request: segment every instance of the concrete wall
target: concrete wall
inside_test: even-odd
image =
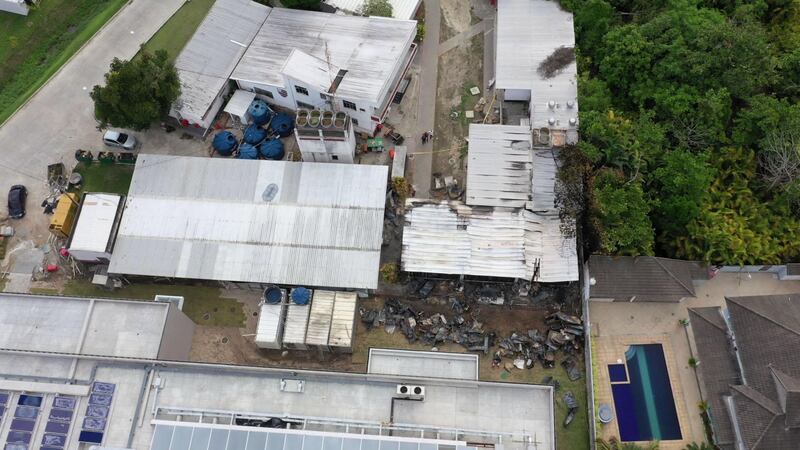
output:
[[[194,322],[174,305],[170,303],[158,356],[159,360],[188,361],[192,343],[195,326]]]
[[[28,6],[24,2],[17,0],[0,0],[0,11],[4,11],[8,12],[27,16],[28,12]]]

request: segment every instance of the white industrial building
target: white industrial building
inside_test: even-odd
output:
[[[352,165],[169,156],[165,155],[139,155],[109,268],[109,274],[131,275],[352,289],[376,289],[378,284],[388,167],[382,166]]]
[[[241,89],[254,91],[271,104],[292,110],[300,108],[330,110],[347,112],[356,130],[372,134],[376,126],[383,121],[399,84],[411,63],[415,51],[416,21],[376,17],[358,17],[280,8],[274,8],[231,76]]]
[[[270,12],[270,8],[249,0],[217,0],[175,62],[181,85],[181,95],[172,107],[169,115],[188,127],[197,129],[204,133],[210,129],[229,91],[229,78],[250,43],[256,35]]]
[[[422,0],[389,0],[388,2],[392,7],[392,17],[396,19],[407,20],[414,19],[415,15],[421,4]],[[365,0],[323,0],[323,3],[342,11],[351,14],[359,14],[367,1]]]
[[[575,43],[573,17],[571,13],[563,10],[558,2],[546,0],[499,0],[498,5],[496,31],[495,88],[501,91],[503,100],[528,102],[531,126],[536,130],[547,129],[551,136],[541,138],[552,139],[554,146],[577,141],[578,106],[577,91],[577,66],[573,55],[570,62],[549,76],[542,73],[542,64],[559,49],[574,49]]]
[[[429,450],[494,448],[498,450],[555,450],[554,392],[550,386],[475,381],[473,364],[462,358],[450,365],[445,354],[383,352],[373,364],[369,375],[184,362],[174,353],[165,352],[168,346],[184,341],[187,331],[173,321],[172,313],[179,313],[172,304],[31,296],[11,296],[0,294],[0,363],[0,440],[6,448],[80,449],[101,448],[148,450],[208,449],[349,450],[387,449]],[[402,373],[410,364],[427,369],[407,376]],[[448,370],[429,376],[434,367],[451,366]]]
[[[211,126],[229,92],[229,80],[234,80],[240,89],[252,92],[272,105],[294,111],[300,108],[342,111],[348,114],[355,129],[372,134],[388,113],[391,101],[412,60],[415,51],[416,21],[376,17],[358,17],[282,8],[270,8],[248,0],[218,0],[176,61],[183,92],[170,114],[185,126],[206,132]]]
[[[355,159],[356,138],[351,118],[343,112],[298,109],[295,126],[295,135],[303,161],[316,162],[353,163]]]
[[[538,282],[565,282],[579,280],[579,269],[575,234],[566,233],[555,204],[555,194],[557,167],[557,150],[532,146],[532,130],[526,126],[470,124],[469,135],[466,202],[435,202],[411,199],[406,202],[410,208],[405,217],[406,225],[403,232],[402,269],[409,272],[512,278]]]
[[[29,11],[31,5],[35,4],[39,2],[39,0],[0,0],[0,11],[3,11],[23,15],[27,15]]]
[[[108,263],[110,260],[121,216],[123,203],[123,197],[116,194],[94,193],[85,193],[82,199],[73,231],[67,243],[67,248],[70,254],[74,259],[87,263]]]

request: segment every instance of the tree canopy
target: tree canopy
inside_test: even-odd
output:
[[[576,148],[589,163],[583,176],[586,202],[584,223],[589,227],[586,251],[613,254],[648,254],[695,259],[724,264],[776,263],[799,260],[800,252],[794,230],[800,210],[800,72],[800,2],[784,0],[561,0],[562,6],[574,12],[579,73],[580,128],[581,140]]]
[[[160,120],[167,115],[172,104],[180,94],[180,82],[177,72],[166,51],[159,50],[154,55],[143,51],[135,60],[123,61],[116,58],[112,61],[109,72],[105,74],[105,86],[95,85],[90,95],[95,103],[95,116],[101,128],[109,126],[139,130],[148,129],[153,122]]]
[[[281,4],[286,7],[294,9],[315,10],[319,10],[320,6],[321,0],[281,0]]]
[[[393,13],[393,7],[389,1],[390,0],[366,0],[360,9],[358,13],[364,16],[369,16],[392,17]]]

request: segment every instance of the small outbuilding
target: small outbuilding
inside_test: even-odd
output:
[[[116,194],[94,193],[88,193],[83,196],[78,213],[73,233],[67,243],[67,248],[71,256],[76,260],[87,263],[106,263],[110,261],[122,212],[123,203],[123,197]]]

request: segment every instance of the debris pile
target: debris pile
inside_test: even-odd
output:
[[[556,354],[560,351],[568,356],[561,363],[567,373],[570,380],[575,381],[581,376],[576,359],[573,355],[579,354],[584,344],[582,319],[559,311],[549,315],[545,319],[548,329],[545,335],[537,329],[528,330],[525,334],[513,333],[509,337],[499,340],[498,344],[499,348],[494,354],[492,365],[496,367],[502,366],[510,371],[514,368],[521,369],[531,369],[537,361],[545,368],[555,368]],[[511,361],[504,364],[503,359]]]
[[[483,324],[472,315],[469,306],[455,299],[450,299],[450,308],[453,314],[449,316],[439,313],[427,314],[395,299],[388,299],[382,309],[362,309],[360,313],[361,319],[368,329],[383,327],[387,333],[392,334],[399,329],[410,343],[421,342],[431,346],[435,346],[445,343],[455,343],[461,345],[470,351],[480,351],[487,353],[494,344],[496,334],[486,332],[483,328]]]

